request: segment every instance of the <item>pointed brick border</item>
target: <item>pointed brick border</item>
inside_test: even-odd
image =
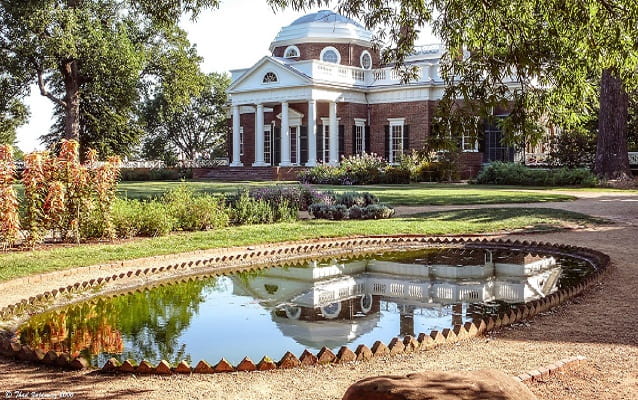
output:
[[[554,363],[527,372],[513,377],[517,380],[523,382],[531,382],[544,380],[549,377],[556,374],[558,371],[568,369],[580,364],[586,360],[586,358],[582,356],[576,356],[569,358],[560,360]]]
[[[421,333],[416,337],[394,338],[387,344],[377,340],[371,348],[361,345],[354,352],[346,346],[341,347],[336,356],[330,349],[322,348],[316,355],[306,350],[298,358],[288,351],[278,363],[266,356],[258,364],[246,357],[236,367],[223,358],[214,367],[202,360],[193,369],[185,360],[173,367],[163,359],[155,366],[146,361],[127,360],[121,363],[114,359],[108,360],[102,368],[102,372],[115,373],[159,374],[220,373],[240,371],[263,371],[319,364],[357,362],[374,358],[429,350],[440,345],[466,340],[523,320],[527,320],[580,294],[601,280],[610,263],[609,256],[595,250],[575,246],[504,239],[494,240],[472,237],[434,237],[408,236],[375,236],[358,238],[317,240],[243,249],[218,249],[217,255],[210,258],[130,271],[80,282],[30,297],[0,310],[0,320],[24,320],[28,314],[69,303],[69,297],[79,301],[94,298],[97,294],[116,296],[136,291],[149,290],[154,287],[242,271],[261,269],[274,264],[301,263],[310,258],[333,257],[337,255],[351,254],[354,249],[360,254],[382,250],[403,250],[445,246],[450,247],[485,248],[519,251],[571,257],[586,261],[595,267],[595,271],[575,287],[559,290],[548,296],[514,308],[505,313],[439,331]],[[51,351],[45,354],[40,350],[19,344],[13,332],[0,329],[0,355],[24,361],[77,370],[88,368],[88,363],[84,358]],[[580,362],[583,357],[574,357],[516,377],[522,381],[542,377],[563,366]]]

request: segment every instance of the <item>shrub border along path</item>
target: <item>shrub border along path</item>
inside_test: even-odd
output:
[[[0,319],[11,322],[0,338],[0,353],[8,357],[70,369],[80,370],[88,367],[88,362],[82,357],[73,358],[71,354],[51,351],[45,354],[41,350],[20,344],[11,330],[33,313],[95,297],[98,293],[116,296],[140,290],[142,286],[151,287],[177,281],[186,281],[235,272],[267,268],[269,264],[300,261],[313,257],[341,256],[355,253],[437,247],[491,248],[576,257],[589,262],[596,267],[595,272],[574,287],[558,291],[546,297],[515,308],[494,318],[486,317],[477,323],[471,322],[448,329],[419,334],[416,338],[408,336],[402,340],[396,337],[387,344],[377,341],[370,347],[359,345],[355,351],[343,345],[336,355],[329,349],[324,347],[315,355],[307,350],[298,358],[288,351],[278,363],[266,356],[256,364],[246,357],[235,367],[223,358],[214,367],[202,360],[194,369],[184,361],[173,367],[163,359],[156,367],[143,360],[128,360],[121,364],[114,359],[109,360],[101,369],[106,372],[120,372],[141,374],[208,373],[281,369],[320,364],[366,361],[376,357],[428,350],[443,344],[448,344],[475,337],[533,317],[537,314],[548,310],[579,294],[600,280],[609,263],[609,257],[601,252],[581,247],[534,242],[505,240],[490,241],[478,238],[457,237],[434,238],[422,236],[382,236],[350,239],[346,238],[293,243],[244,249],[220,249],[207,257],[178,263],[127,271],[116,274],[102,276],[35,295],[0,309]]]

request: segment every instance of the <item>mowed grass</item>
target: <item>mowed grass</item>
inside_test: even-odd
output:
[[[394,206],[404,205],[408,206],[431,205],[463,205],[562,201],[572,200],[576,198],[568,195],[549,193],[545,191],[529,192],[516,188],[454,184],[408,184],[400,185],[341,186],[321,185],[314,185],[315,189],[339,192],[350,191],[366,191],[377,195],[381,201]],[[141,199],[156,198],[177,185],[185,184],[200,192],[220,194],[225,193],[233,193],[239,190],[267,186],[293,184],[291,183],[261,182],[238,182],[234,183],[224,182],[123,182],[118,185],[118,195],[125,198]]]
[[[0,253],[0,281],[45,272],[122,260],[233,246],[240,246],[315,238],[367,235],[410,234],[439,235],[481,233],[519,230],[558,229],[568,224],[588,225],[598,223],[593,219],[581,214],[549,209],[500,208],[479,210],[461,210],[427,213],[386,220],[346,221],[306,220],[266,225],[249,225],[210,231],[187,233],[177,233],[162,237],[134,240],[113,244],[89,244],[67,247],[58,247],[40,250]]]

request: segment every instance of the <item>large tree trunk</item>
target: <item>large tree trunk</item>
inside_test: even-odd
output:
[[[628,100],[628,95],[622,83],[613,70],[605,69],[602,74],[600,94],[600,104],[597,147],[594,170],[599,177],[606,180],[613,179],[626,180],[632,177],[629,165],[627,142]]]
[[[65,100],[66,105],[65,110],[65,115],[64,138],[68,140],[75,140],[79,142],[80,130],[80,95],[79,91],[80,83],[80,79],[78,67],[78,62],[75,60],[70,60],[61,65],[61,71],[63,75],[66,93]]]

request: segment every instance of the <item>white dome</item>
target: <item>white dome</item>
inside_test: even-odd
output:
[[[271,51],[277,47],[303,43],[315,43],[319,42],[336,43],[350,43],[355,42],[362,45],[367,46],[371,45],[372,33],[364,28],[361,24],[351,19],[329,10],[323,10],[318,12],[306,15],[296,20],[288,26],[282,28],[270,46]]]

